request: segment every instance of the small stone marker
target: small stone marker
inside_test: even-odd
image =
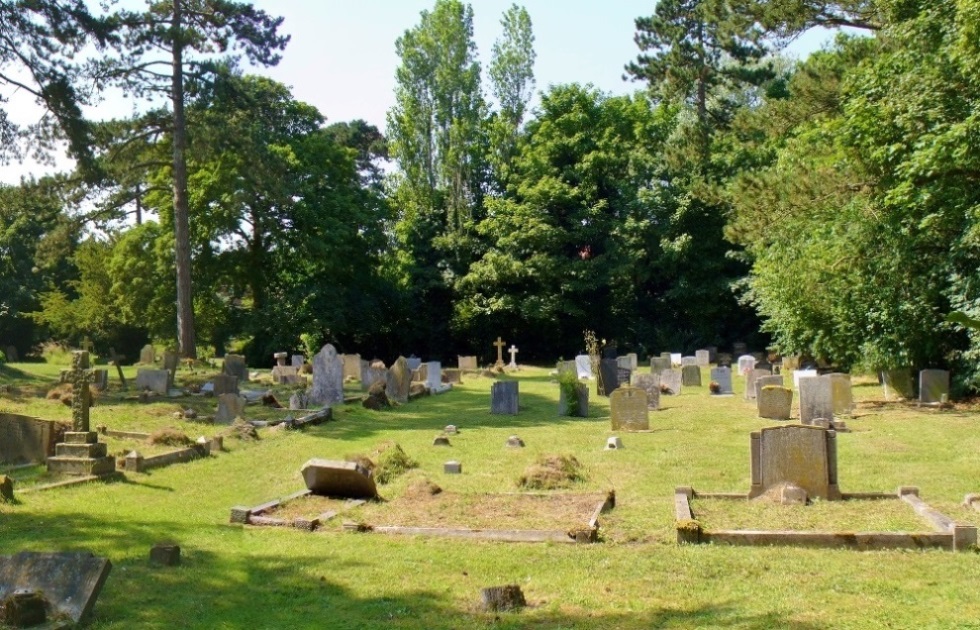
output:
[[[706,348],[701,350],[696,350],[695,354],[696,364],[701,367],[705,367],[710,365],[710,352]]]
[[[323,496],[359,499],[371,499],[377,497],[377,489],[371,471],[354,462],[319,459],[310,459],[301,467],[301,472],[307,487],[314,494]]]
[[[593,379],[591,357],[588,355],[577,355],[575,358],[576,370],[578,378]]]
[[[512,344],[508,351],[510,355],[510,362],[507,367],[512,370],[520,370],[516,362],[516,356],[520,350],[516,346]]]
[[[756,360],[754,356],[742,354],[738,359],[738,373],[743,376],[747,374],[749,370],[754,369],[756,362]]]
[[[930,369],[925,369],[920,371],[919,376],[919,402],[929,404],[946,402],[948,400],[949,392],[950,373],[944,370]]]
[[[456,435],[458,432],[458,428],[454,425],[445,425],[447,426],[443,429],[443,433],[449,435]]]
[[[520,437],[516,435],[510,435],[506,442],[506,446],[509,448],[523,448],[525,445],[524,441]]]
[[[779,386],[764,386],[759,391],[757,402],[759,417],[774,420],[789,420],[791,417],[793,394],[793,390]]]
[[[664,395],[680,395],[682,390],[682,376],[680,371],[671,369],[660,373],[661,390]],[[667,391],[663,391],[665,386]]]
[[[718,390],[716,395],[734,395],[732,383],[732,372],[730,367],[717,367],[711,369],[710,375],[711,381],[718,384]]]
[[[478,369],[476,356],[466,356],[458,355],[458,368],[461,370],[476,370]]]
[[[277,366],[286,366],[286,361],[288,357],[288,352],[276,352],[273,356]]]
[[[833,391],[830,376],[817,376],[800,379],[800,419],[802,424],[809,424],[816,419],[833,420]]]
[[[137,370],[136,387],[138,391],[148,390],[161,395],[167,395],[169,390],[170,374],[167,370],[147,369],[141,368]]]
[[[492,345],[496,346],[497,352],[497,360],[495,364],[495,368],[504,369],[503,353],[503,349],[506,345],[506,342],[502,341],[501,337],[498,336],[497,340]]]
[[[522,608],[526,606],[526,600],[519,586],[517,585],[505,585],[507,586],[490,587],[481,589],[481,598],[483,611],[492,612],[496,612],[512,610]]]
[[[456,461],[449,461],[444,464],[444,474],[462,474],[462,467],[460,462]]]
[[[387,372],[387,395],[394,401],[401,404],[407,403],[411,388],[412,378],[412,372],[405,357],[399,356]]]
[[[178,566],[180,562],[181,549],[179,545],[172,543],[158,543],[153,546],[150,551],[150,559],[151,563],[163,566]]]
[[[835,417],[842,415],[850,415],[854,409],[851,381],[850,375],[845,373],[833,373],[829,375],[832,386],[833,408]]]
[[[701,380],[701,369],[696,365],[688,365],[682,367],[681,373],[682,375],[682,385],[686,387],[700,387],[702,383]]]
[[[499,381],[491,384],[491,414],[517,415],[519,408],[519,387],[517,381]]]
[[[313,383],[310,398],[317,404],[329,406],[343,404],[343,362],[336,350],[331,344],[325,344],[313,359]]]
[[[246,403],[246,399],[234,393],[227,393],[218,396],[218,405],[215,417],[215,423],[222,424],[229,424],[233,423],[235,419],[243,415]]]
[[[647,407],[651,410],[658,410],[660,398],[660,378],[659,374],[638,374],[632,375],[632,385],[645,391],[647,395]]]
[[[749,497],[753,498],[761,495],[779,484],[789,483],[801,487],[811,498],[815,497],[827,500],[837,500],[841,498],[837,478],[837,461],[836,432],[816,427],[796,425],[765,428],[751,434],[751,472],[752,484]]]
[[[443,435],[435,437],[433,441],[433,446],[450,446],[450,442],[449,438]]]
[[[608,438],[606,443],[605,450],[620,450],[624,448],[623,441],[618,437],[614,436]]]
[[[11,556],[0,556],[0,602],[18,591],[41,592],[50,609],[50,617],[64,617],[79,625],[89,617],[112,566],[108,559],[96,557],[90,553],[80,552],[54,553],[21,552]]]
[[[646,391],[636,387],[625,387],[614,391],[610,397],[610,413],[612,430],[638,431],[649,430],[649,415],[647,395]]]

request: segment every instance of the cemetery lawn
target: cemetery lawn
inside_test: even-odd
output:
[[[609,435],[608,399],[596,397],[592,382],[589,418],[557,418],[558,387],[544,368],[520,372],[520,415],[489,415],[489,379],[469,376],[452,391],[379,413],[350,404],[336,408],[334,421],[302,431],[260,429],[258,442],[225,438],[225,451],[210,458],[125,476],[125,480],[26,493],[16,486],[17,504],[0,504],[0,552],[85,550],[108,557],[114,566],[95,608],[91,627],[99,629],[150,628],[710,628],[978,628],[980,564],[978,553],[899,551],[880,552],[676,545],[672,492],[677,485],[703,492],[748,492],[750,431],[779,423],[758,419],[736,376],[734,398],[710,397],[706,388],[684,388],[683,396],[662,398],[662,411],[651,412],[650,433],[620,433],[625,449],[602,450]],[[900,485],[918,486],[923,500],[958,521],[980,524],[980,514],[960,505],[965,493],[980,492],[980,412],[966,405],[945,411],[882,403],[877,383],[857,380],[855,417],[846,419],[852,432],[838,435],[838,472],[841,492],[893,491]],[[602,516],[599,544],[501,543],[346,532],[339,526],[344,519],[394,521],[403,505],[406,520],[430,514],[443,526],[457,512],[466,527],[509,501],[486,496],[517,492],[516,479],[540,454],[573,454],[583,466],[586,479],[557,493],[598,495],[615,488],[616,508]],[[386,440],[396,441],[419,466],[378,489],[387,503],[357,509],[356,518],[343,514],[315,534],[285,528],[230,525],[230,507],[254,505],[304,489],[299,469],[310,457],[337,459],[368,452]],[[191,437],[215,435],[222,427],[173,419],[173,413],[189,406],[203,414],[214,413],[214,398],[157,399],[147,405],[120,391],[113,371],[110,388],[91,410],[92,425],[145,433],[175,425]],[[0,410],[68,421],[69,407],[40,396],[56,382],[60,366],[15,363],[0,370],[0,382],[14,388],[0,398]],[[875,500],[808,506],[806,517],[789,516],[790,526],[838,525],[848,530],[929,527],[896,500],[874,516]],[[521,612],[492,614],[479,611],[480,587],[519,584],[530,606]],[[730,502],[712,516],[738,525],[786,518],[782,507]],[[181,566],[156,568],[147,562],[151,545],[172,540],[182,547]],[[402,495],[423,476],[442,488],[444,496],[411,500]],[[534,525],[540,513],[500,512],[500,526]],[[249,404],[245,414],[252,419],[280,418],[294,412]],[[432,447],[432,439],[449,423],[461,428],[448,447]],[[443,474],[445,460],[462,461],[462,475]],[[509,435],[520,435],[526,448],[505,448]],[[444,511],[438,504],[451,497],[465,497]],[[207,377],[181,370],[177,381]],[[713,506],[695,498],[694,512]],[[274,390],[285,404],[289,390]]]

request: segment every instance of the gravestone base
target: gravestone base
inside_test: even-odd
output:
[[[97,432],[65,432],[65,442],[56,445],[56,456],[47,458],[47,470],[52,473],[76,476],[98,476],[110,474],[115,471],[115,459],[107,454],[107,444],[99,443]]]

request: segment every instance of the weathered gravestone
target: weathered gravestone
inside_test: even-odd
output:
[[[229,354],[224,357],[223,369],[223,373],[228,375],[237,376],[239,383],[246,383],[249,379],[247,364],[243,355],[233,354]]]
[[[357,463],[353,462],[319,459],[310,459],[302,466],[301,473],[307,487],[314,495],[359,499],[372,499],[377,497],[377,489],[371,471]]]
[[[717,346],[708,346],[706,349],[709,354],[709,364],[715,362],[718,354],[718,350]]]
[[[833,391],[830,376],[814,376],[800,379],[799,391],[800,395],[800,419],[802,424],[811,424],[814,420],[821,419],[833,421]]]
[[[696,366],[698,365],[696,356],[682,356],[681,361],[681,367],[692,366]]]
[[[405,357],[399,356],[387,372],[387,396],[396,402],[403,404],[407,403],[411,388],[412,378],[412,372]]]
[[[234,393],[227,393],[217,396],[218,404],[215,416],[215,423],[220,424],[232,424],[235,419],[243,415],[246,403],[246,399]]]
[[[453,388],[451,385],[442,382],[442,375],[441,362],[435,361],[431,361],[425,364],[426,368],[426,375],[424,383],[426,388],[433,394],[437,394],[445,392]]]
[[[309,400],[308,395],[304,392],[297,392],[290,395],[289,406],[289,410],[305,410],[309,408]]]
[[[619,385],[619,367],[616,359],[601,359],[599,367],[599,376],[597,386],[597,393],[601,396],[609,396]]]
[[[611,393],[610,398],[610,406],[611,428],[615,431],[623,430],[630,431],[636,431],[649,430],[649,416],[647,392],[643,389],[632,387],[623,387]]]
[[[930,369],[925,369],[920,371],[919,376],[919,402],[928,404],[945,402],[948,401],[949,391],[950,373],[944,370]]]
[[[650,368],[651,374],[656,374],[662,372],[662,371],[671,369],[671,363],[669,358],[657,357],[653,357],[650,361]]]
[[[799,390],[800,384],[801,379],[810,377],[814,377],[819,375],[816,369],[802,369],[800,370],[795,370],[793,373],[794,389]]]
[[[447,368],[447,369],[442,370],[442,378],[445,383],[454,384],[462,384],[462,370],[458,369]]]
[[[291,356],[291,366],[298,368],[302,368],[305,362],[305,357],[301,354],[295,354]]]
[[[751,434],[751,473],[752,485],[748,497],[754,498],[781,484],[792,484],[805,490],[808,497],[829,500],[839,500],[841,496],[838,485],[837,470],[836,432],[816,427],[797,425],[764,428]]]
[[[556,369],[558,376],[562,376],[564,374],[571,374],[575,375],[576,380],[578,378],[575,361],[558,361],[556,364]]]
[[[630,365],[630,361],[629,357],[624,355],[625,356],[620,356],[616,358],[617,367],[623,369],[629,370],[631,369]]]
[[[832,386],[833,408],[835,416],[846,415],[850,415],[853,411],[853,398],[851,382],[851,378],[849,374],[841,373],[833,373],[829,375]]]
[[[902,368],[880,372],[880,378],[886,400],[895,400],[900,399],[911,400],[914,394],[911,373],[909,369]]]
[[[421,359],[412,354],[406,359],[408,367],[411,371],[417,370],[421,367],[422,363]]]
[[[141,368],[137,370],[136,387],[139,391],[147,390],[164,396],[168,393],[170,378],[170,373],[166,370],[149,369]]]
[[[108,371],[104,369],[93,369],[91,371],[92,383],[98,392],[105,391],[108,387]]]
[[[343,403],[343,361],[331,344],[326,344],[313,359],[313,383],[310,395],[311,400],[320,405],[334,405]]]
[[[732,372],[730,367],[717,367],[711,369],[710,376],[712,382],[717,383],[719,391],[711,393],[718,395],[733,395]]]
[[[423,383],[427,380],[428,368],[428,364],[426,363],[421,364],[412,371],[412,378],[413,382]]]
[[[632,375],[632,386],[644,390],[647,394],[647,403],[648,409],[655,410],[659,410],[660,390],[660,374],[641,374],[637,373]]]
[[[40,419],[22,415],[0,412],[0,465],[34,463],[43,463],[46,458],[55,454],[55,446],[62,438],[65,428],[61,422]]]
[[[665,370],[660,373],[661,392],[666,395],[680,395],[682,387],[682,375],[680,371],[671,369],[672,370]]]
[[[5,352],[6,362],[19,362],[19,354],[16,347],[17,346],[9,345],[6,348]]]
[[[755,399],[756,395],[755,381],[761,377],[771,375],[771,371],[762,369],[751,368],[744,374],[745,380],[744,400],[750,400]]]
[[[696,350],[695,355],[696,365],[703,367],[710,365],[710,352],[706,349],[701,350]]]
[[[271,375],[273,383],[278,384],[295,384],[300,382],[299,368],[291,366],[279,365],[273,367]]]
[[[491,389],[491,414],[517,415],[519,407],[519,389],[517,381],[499,381],[492,384]]]
[[[173,379],[179,365],[179,355],[176,351],[166,350],[163,356],[163,366],[171,375],[171,383],[173,383]]]
[[[21,552],[11,556],[0,556],[0,601],[5,600],[16,592],[28,592],[41,593],[49,608],[49,618],[66,618],[77,624],[87,621],[111,569],[110,560],[84,552],[49,553]]]
[[[235,394],[239,393],[238,381],[238,377],[236,376],[225,374],[219,374],[212,377],[213,389],[213,395],[218,396],[231,393]]]
[[[626,356],[629,362],[628,368],[633,372],[637,371],[638,365],[638,355],[635,353],[628,353]]]
[[[384,366],[383,362],[371,363],[362,359],[360,363],[361,375],[361,389],[366,391],[375,383],[379,381],[384,381],[387,383],[390,373],[388,369]]]
[[[738,373],[743,376],[747,374],[749,370],[754,369],[756,362],[755,357],[743,354],[738,357],[737,366],[738,364]]]
[[[558,416],[588,417],[589,409],[589,390],[586,384],[578,382],[573,384],[574,388],[574,402],[570,401],[568,393],[565,387],[559,387]]]
[[[361,378],[361,372],[360,368],[361,364],[361,356],[358,354],[343,354],[343,376],[345,380],[349,378],[357,380]]]
[[[779,386],[772,385],[762,387],[759,391],[757,401],[758,413],[759,417],[774,420],[789,420],[791,417],[793,394],[793,390]]]
[[[519,366],[516,362],[516,356],[520,350],[516,346],[512,344],[508,351],[510,355],[510,362],[507,367],[508,369],[513,370],[519,370]]]
[[[461,370],[478,370],[477,360],[477,356],[466,356],[458,355],[458,368]]]
[[[696,365],[688,365],[682,367],[681,374],[682,372],[682,385],[686,387],[699,387],[702,385],[700,368]]]
[[[758,403],[758,398],[763,387],[769,386],[784,387],[783,375],[761,375],[756,378],[754,383],[755,397]]]
[[[591,357],[588,355],[579,355],[575,357],[576,370],[578,378],[593,379]]]
[[[155,352],[154,348],[151,344],[147,344],[141,349],[140,354],[139,363],[145,365],[153,365],[155,362]]]

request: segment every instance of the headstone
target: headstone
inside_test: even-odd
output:
[[[515,435],[511,435],[507,440],[505,446],[509,448],[521,448],[525,447],[525,443],[519,436]]]
[[[601,358],[608,359],[615,359],[618,355],[618,343],[615,341],[610,341],[603,346],[601,350]]]
[[[638,368],[638,355],[635,353],[629,353],[625,356],[628,358],[629,362],[628,368],[634,373]]]
[[[288,352],[276,352],[273,356],[277,366],[286,366],[286,360],[288,356]]]
[[[476,370],[478,369],[476,356],[464,356],[458,355],[458,368],[461,370]]]
[[[719,367],[731,367],[733,362],[733,356],[729,353],[718,353],[716,357],[716,362]]]
[[[556,365],[556,370],[558,375],[560,376],[564,374],[574,374],[576,379],[578,377],[577,372],[576,365],[574,361],[558,361]]]
[[[759,417],[774,420],[789,420],[791,417],[793,394],[793,390],[779,386],[765,386],[759,390],[757,402],[758,412]]]
[[[681,367],[692,366],[696,366],[698,365],[696,356],[682,356],[681,361]]]
[[[680,395],[682,388],[682,375],[680,370],[666,370],[660,373],[661,393],[667,395]]]
[[[301,467],[301,473],[307,487],[313,494],[332,497],[358,499],[372,499],[377,497],[377,489],[371,471],[357,463],[353,462],[319,459],[310,459]]]
[[[591,357],[588,355],[579,355],[575,357],[576,370],[578,378],[592,379],[593,377],[591,361]]]
[[[717,346],[708,346],[706,349],[709,354],[709,364],[716,362],[718,355],[718,350]]]
[[[662,359],[664,359],[668,361],[672,361],[672,356],[673,356],[671,352],[661,352],[659,356]]]
[[[585,383],[575,383],[575,392],[576,404],[575,413],[571,413],[572,410],[564,388],[560,388],[559,395],[558,416],[588,417],[589,411],[589,390]]]
[[[428,363],[423,363],[416,367],[413,371],[412,378],[413,382],[423,383],[427,381],[428,375]]]
[[[833,391],[830,376],[816,376],[800,379],[800,419],[802,424],[809,424],[815,419],[833,420]]]
[[[166,350],[163,356],[163,366],[173,377],[179,365],[179,355],[176,351]],[[170,382],[174,382],[172,378]]]
[[[299,368],[291,366],[279,365],[273,367],[271,375],[273,383],[278,384],[295,384],[300,382]]]
[[[72,385],[72,416],[73,432],[89,432],[89,409],[91,405],[91,393],[89,387],[90,378],[89,367],[89,355],[87,351],[73,351],[71,359],[70,381]]]
[[[218,405],[215,417],[215,423],[220,424],[232,424],[235,419],[243,415],[244,410],[246,403],[246,399],[234,393],[228,393],[218,396]]]
[[[800,384],[800,379],[818,376],[818,373],[816,369],[804,369],[802,370],[795,370],[793,373],[794,389],[799,390]]]
[[[244,356],[236,354],[227,354],[224,358],[223,373],[228,375],[237,376],[239,384],[249,382],[249,377],[247,365]]]
[[[5,352],[7,362],[19,362],[19,354],[15,345],[7,345]]]
[[[617,367],[622,369],[631,370],[630,364],[631,365],[629,356],[622,356],[616,357]]]
[[[50,607],[49,618],[66,618],[79,625],[88,619],[111,569],[110,560],[84,552],[47,553],[21,552],[11,556],[0,556],[0,601],[5,600],[14,593],[20,591],[41,592]]]
[[[742,342],[735,342],[732,347],[733,349],[732,355],[736,356],[740,356],[748,354],[748,349],[746,344]]]
[[[514,415],[518,415],[519,405],[519,389],[517,381],[499,381],[491,384],[491,414]]]
[[[901,369],[895,369],[881,372],[880,377],[886,400],[895,400],[900,399],[911,400],[913,397],[913,384],[910,370],[903,368]]]
[[[442,378],[445,383],[452,384],[462,384],[462,370],[458,369],[447,368],[447,369],[442,370]]]
[[[919,376],[919,402],[928,404],[944,402],[948,401],[949,393],[950,372],[944,370],[930,369],[925,369],[920,371]]]
[[[361,379],[361,371],[360,367],[361,357],[359,354],[345,354],[343,357],[343,375],[344,379],[351,378],[357,380]]]
[[[671,353],[670,356],[672,366],[682,366],[682,353]]]
[[[732,382],[732,372],[730,367],[717,367],[711,369],[710,375],[711,381],[718,384],[718,388],[717,395],[732,395],[734,392]]]
[[[407,403],[412,381],[412,372],[405,357],[399,356],[387,372],[387,394],[391,400],[403,404]]]
[[[688,365],[682,367],[681,374],[682,372],[682,385],[686,387],[701,387],[701,369],[696,365]]]
[[[141,368],[137,370],[136,387],[139,391],[148,390],[161,395],[167,395],[169,388],[170,374],[167,370],[147,369]]]
[[[743,376],[747,374],[749,370],[754,369],[757,360],[752,355],[740,355],[738,359],[738,373]]]
[[[444,474],[462,474],[462,467],[460,462],[456,461],[449,461],[444,464]]]
[[[631,377],[632,371],[627,368],[617,367],[617,382],[619,386],[625,386],[630,384]]]
[[[697,350],[695,353],[696,365],[703,367],[710,365],[710,352],[706,349],[701,350]]]
[[[829,375],[832,384],[833,404],[834,416],[839,416],[850,415],[853,411],[853,396],[850,375],[845,373],[833,373]]]
[[[497,352],[497,360],[495,364],[496,368],[500,369],[504,368],[503,354],[503,349],[507,344],[498,336],[497,340],[492,345],[496,346]]]
[[[760,375],[755,379],[754,386],[754,397],[758,403],[758,399],[761,389],[766,386],[771,386],[784,387],[783,375]]]
[[[659,410],[660,390],[660,374],[645,374],[635,373],[632,377],[632,385],[637,388],[644,390],[647,394],[647,403],[648,409],[655,410]]]
[[[292,394],[289,401],[289,406],[290,410],[305,410],[310,407],[308,395],[304,392],[297,392]]]
[[[292,354],[291,357],[291,366],[298,368],[302,368],[305,362],[305,357],[301,354]]]
[[[343,404],[343,362],[331,344],[326,344],[313,359],[313,383],[310,395],[311,400],[317,404],[324,405]]]
[[[238,377],[236,376],[225,374],[219,374],[214,376],[212,380],[213,386],[213,394],[216,396],[232,393],[236,394],[239,392],[238,381]]]
[[[611,393],[610,398],[610,407],[611,427],[613,431],[623,430],[628,431],[636,431],[649,430],[649,416],[647,391],[633,387],[623,387]]]
[[[92,384],[96,389],[98,391],[105,391],[108,387],[108,370],[102,369],[91,369]]]
[[[93,349],[93,344],[88,336],[86,335],[80,344],[80,348],[87,353],[91,353]]]
[[[837,500],[841,498],[837,478],[837,461],[836,432],[816,427],[797,425],[764,428],[751,434],[751,470],[752,486],[749,494],[750,498],[756,497],[781,484],[793,484],[805,490],[808,496],[828,500]]]
[[[421,359],[412,354],[406,359],[408,367],[411,371],[418,370],[422,364]]]
[[[360,363],[361,377],[361,389],[367,391],[375,383],[379,381],[383,381],[387,382],[389,377],[389,370],[383,366],[383,362],[379,365],[373,364],[363,359]]]
[[[180,558],[181,550],[179,546],[173,543],[158,543],[153,546],[150,551],[150,563],[157,564],[163,566],[178,566],[180,563]]]
[[[431,393],[436,394],[442,393],[451,389],[451,385],[442,382],[442,374],[441,363],[437,361],[431,361],[426,364],[426,373],[425,386]]]
[[[510,355],[510,362],[507,367],[512,370],[520,370],[516,362],[516,356],[520,350],[516,346],[512,344],[508,351]]]
[[[597,387],[599,396],[609,396],[619,385],[619,367],[616,359],[600,359],[599,377]]]
[[[759,378],[765,376],[771,375],[771,371],[753,368],[751,368],[745,372],[745,383],[744,400],[754,400],[756,395],[755,381]]]
[[[651,374],[657,374],[665,370],[671,369],[671,363],[669,358],[665,359],[662,357],[653,357],[650,361],[650,370]]]

